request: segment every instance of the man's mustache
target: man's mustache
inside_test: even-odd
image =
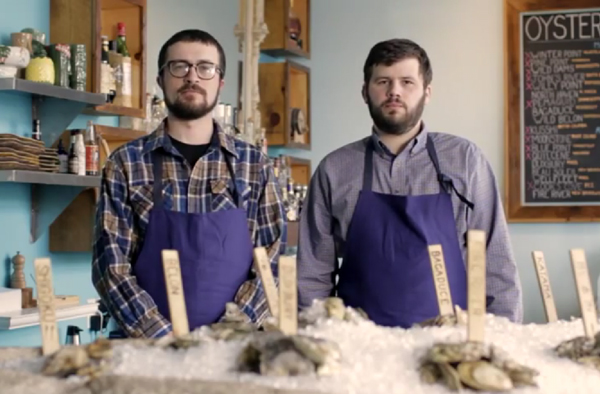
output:
[[[398,104],[404,108],[406,109],[406,107],[405,103],[399,100],[391,99],[385,101],[382,106],[384,106],[390,104]]]
[[[182,93],[186,91],[195,91],[199,93],[204,95],[206,94],[205,90],[200,87],[196,85],[186,85],[184,86],[178,90],[178,93]]]

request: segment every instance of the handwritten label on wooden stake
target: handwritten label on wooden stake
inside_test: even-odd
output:
[[[585,335],[590,338],[594,338],[597,330],[597,314],[588,269],[585,253],[583,249],[572,249],[570,252],[571,261],[576,284],[577,292],[581,310],[584,327]]]
[[[557,312],[546,265],[543,252],[539,251],[533,251],[532,256],[542,297],[548,323],[558,321]]]
[[[162,255],[163,265],[170,315],[174,336],[181,336],[189,333],[189,325],[185,301],[179,257],[177,250],[163,250]]]
[[[267,302],[270,312],[273,317],[278,317],[279,303],[277,291],[270,263],[266,249],[263,247],[254,248],[254,263],[264,288]]]
[[[468,249],[468,341],[484,342],[484,334],[486,311],[486,235],[484,231],[478,230],[469,230],[467,243]]]
[[[42,349],[43,355],[49,355],[59,350],[60,346],[58,335],[58,329],[56,320],[55,297],[53,287],[53,278],[50,258],[39,258],[34,260],[35,279],[37,294],[37,304],[40,316],[40,325],[42,337]]]
[[[279,327],[280,331],[287,335],[295,335],[297,332],[297,307],[298,303],[297,296],[297,285],[296,258],[289,256],[281,256],[279,259],[279,272],[280,292],[279,299],[280,303],[279,308]]]
[[[453,315],[454,313],[453,305],[446,269],[442,247],[439,243],[434,245],[429,245],[428,248],[431,265],[439,309],[440,315]]]

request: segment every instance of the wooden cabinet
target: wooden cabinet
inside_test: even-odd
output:
[[[272,56],[298,56],[306,58],[310,58],[310,0],[264,0],[264,20],[267,25],[269,32],[261,44],[261,51]]]
[[[309,184],[312,172],[311,169],[311,161],[307,159],[298,158],[296,157],[288,156],[289,162],[291,169],[291,176],[293,181],[295,185],[297,184],[304,185],[308,186]]]
[[[310,130],[310,70],[306,67],[289,60],[283,62],[271,63],[260,63],[259,71],[260,108],[262,126],[266,131],[269,146],[302,149],[310,150],[311,145]]]
[[[107,36],[109,40],[117,39],[117,23],[125,23],[126,42],[131,56],[131,106],[108,104],[97,106],[85,111],[85,113],[98,116],[127,116],[141,118],[145,117],[146,91],[146,0],[50,0],[50,43],[81,44],[86,45],[87,61],[87,91],[96,93],[100,93],[100,71],[102,44],[102,36]]]

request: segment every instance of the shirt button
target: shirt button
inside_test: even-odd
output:
[[[396,190],[394,191],[396,194],[400,194],[400,190]]]

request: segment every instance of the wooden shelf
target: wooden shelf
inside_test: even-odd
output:
[[[310,103],[310,69],[292,61],[288,60],[283,62],[259,64],[259,80],[260,100],[261,122],[266,131],[269,147],[280,147],[310,150],[311,144],[311,133],[310,122],[311,118]],[[295,108],[300,109],[304,116],[307,130],[297,138],[292,136],[292,129],[293,113]]]
[[[310,59],[310,0],[265,0],[264,5],[264,20],[268,28],[269,32],[261,44],[261,51],[269,55],[277,57],[294,56]],[[296,16],[300,26],[300,31],[299,40],[295,41],[289,37],[289,28],[295,26],[294,22],[290,17],[290,12]]]
[[[0,314],[0,330],[10,330],[40,325],[40,314],[38,308],[27,308],[11,312],[5,312]],[[58,321],[71,320],[91,316],[96,314],[98,310],[98,303],[88,303],[88,304],[61,306],[56,306],[56,320]]]
[[[69,174],[65,174],[37,171],[15,170],[0,170],[0,182],[5,182],[22,183],[44,185],[66,186],[87,187],[94,187],[100,185],[100,177],[96,176],[84,176]]]
[[[121,106],[109,104],[99,106],[95,107],[87,108],[83,111],[84,114],[96,116],[126,116],[138,118],[144,118],[145,116],[144,110],[135,108]]]
[[[38,97],[42,97],[48,99],[60,99],[72,103],[87,105],[96,105],[102,102],[104,99],[102,95],[79,91],[78,90],[52,85],[45,83],[31,81],[14,77],[12,78],[0,78],[0,91],[7,92],[11,92],[27,94]]]
[[[131,96],[132,107],[106,104],[85,111],[85,113],[100,116],[116,116],[145,117],[146,91],[146,0],[50,0],[50,39],[51,43],[85,44],[87,57],[87,92],[100,93],[100,67],[102,46],[101,37],[106,35],[110,41],[117,37],[117,23],[121,22],[125,24],[127,45],[131,56]]]

